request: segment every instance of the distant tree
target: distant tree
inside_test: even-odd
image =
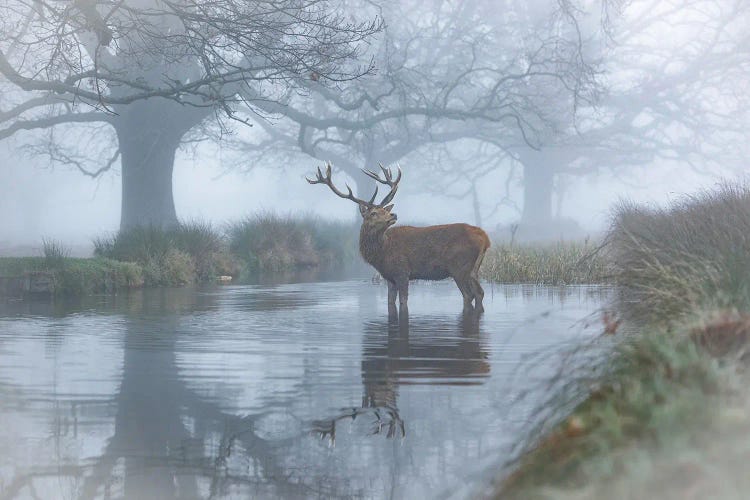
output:
[[[362,44],[381,28],[380,20],[359,22],[343,15],[336,2],[325,0],[65,0],[50,2],[35,0],[4,0],[0,6],[0,140],[25,130],[48,129],[46,140],[29,148],[56,161],[74,165],[87,175],[96,176],[119,163],[122,175],[122,228],[140,225],[170,226],[178,223],[171,189],[175,152],[188,133],[202,133],[197,126],[216,118],[221,129],[237,118],[240,108],[253,110],[261,103],[284,101],[301,79],[313,76],[320,88],[358,78],[372,70],[370,63],[359,64]]]
[[[750,20],[750,3],[736,0],[663,1],[635,0],[622,5],[622,11],[611,24],[609,44],[600,47],[602,92],[593,107],[586,103],[573,114],[557,105],[557,126],[534,147],[513,137],[484,137],[511,155],[523,168],[524,203],[521,218],[522,226],[539,228],[552,226],[552,196],[561,176],[585,176],[606,169],[626,173],[634,167],[669,161],[705,174],[726,173],[746,168],[750,139],[750,95],[744,90],[750,81],[750,41],[746,28]]]

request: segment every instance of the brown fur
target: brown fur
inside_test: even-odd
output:
[[[438,280],[452,277],[463,295],[465,308],[481,311],[484,292],[478,280],[478,274],[485,252],[491,245],[487,235],[481,228],[461,223],[422,227],[404,226],[390,228],[396,221],[396,215],[391,213],[392,204],[386,207],[362,207],[363,222],[360,233],[360,250],[364,259],[379,271],[389,284],[389,315],[396,315],[395,299],[398,294],[401,316],[408,316],[408,282],[413,279]]]

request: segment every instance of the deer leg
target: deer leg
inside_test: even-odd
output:
[[[399,319],[402,320],[408,319],[408,287],[409,285],[408,278],[404,279],[401,279],[396,282],[396,286],[398,291],[399,305]]]
[[[471,288],[469,284],[465,280],[454,277],[454,280],[460,291],[463,297],[464,307],[463,305],[465,311],[472,310],[473,308],[472,302],[473,296]]]
[[[485,251],[481,251],[477,258],[470,274],[470,282],[472,290],[472,294],[474,295],[475,305],[476,309],[481,312],[484,311],[482,302],[484,297],[484,291],[479,282],[479,278],[478,276],[480,267],[482,263],[485,253]]]
[[[482,312],[484,311],[483,305],[482,303],[484,295],[484,291],[479,282],[477,278],[472,276],[469,278],[475,303],[475,307],[477,311]]]
[[[388,308],[389,320],[393,320],[397,319],[398,315],[396,304],[396,299],[398,291],[396,284],[390,281],[387,281],[388,287]]]

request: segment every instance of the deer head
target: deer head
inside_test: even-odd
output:
[[[326,165],[325,174],[318,166],[316,179],[305,178],[311,184],[325,184],[339,197],[353,201],[358,204],[363,220],[363,229],[376,233],[384,231],[398,220],[396,214],[391,212],[394,204],[389,204],[396,194],[402,174],[400,167],[398,167],[398,173],[395,179],[390,168],[379,165],[383,175],[383,179],[377,173],[367,169],[361,169],[365,174],[373,179],[378,183],[389,186],[389,192],[379,203],[375,202],[378,192],[378,187],[376,183],[375,191],[369,201],[365,201],[354,196],[351,188],[346,184],[347,194],[336,188],[332,181],[332,166],[329,161]]]

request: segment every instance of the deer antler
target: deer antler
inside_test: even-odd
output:
[[[394,181],[391,169],[385,167],[379,163],[379,166],[384,175],[385,179],[382,179],[379,174],[367,169],[361,169],[364,173],[379,183],[386,185],[390,187],[390,191],[377,206],[383,207],[390,202],[396,194],[400,180],[401,180],[402,172],[399,166],[397,166],[398,174]],[[377,192],[377,185],[376,187],[376,194]]]
[[[352,190],[346,183],[345,185],[349,193],[346,194],[336,188],[332,181],[332,166],[330,162],[327,162],[324,175],[319,166],[317,169],[316,179],[310,179],[306,177],[307,182],[311,184],[325,184],[339,197],[353,201],[361,205],[364,205],[370,207],[374,206],[374,201],[378,193],[378,189],[377,185],[371,200],[367,201],[357,198],[353,194]]]

